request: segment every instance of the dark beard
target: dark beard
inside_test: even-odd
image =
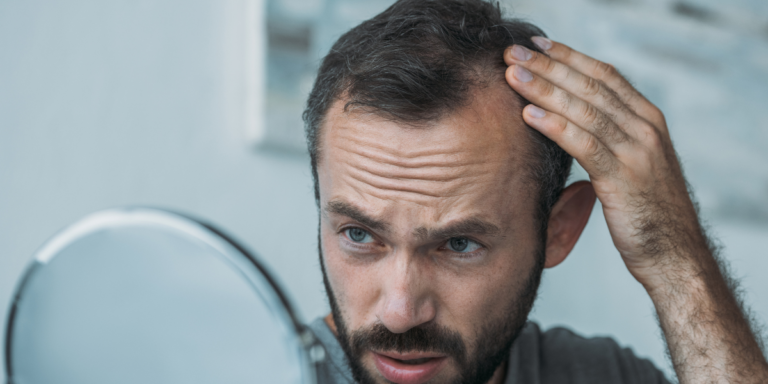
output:
[[[367,350],[373,350],[405,352],[410,351],[427,351],[445,354],[458,363],[459,376],[452,384],[486,384],[501,364],[508,360],[512,345],[522,330],[535,300],[545,262],[544,247],[541,243],[536,252],[536,263],[519,297],[507,304],[506,315],[498,322],[485,324],[480,331],[472,356],[467,355],[467,347],[459,333],[434,323],[428,323],[411,329],[403,333],[392,333],[383,324],[376,324],[366,329],[360,329],[350,333],[345,323],[328,280],[324,265],[321,242],[318,238],[320,262],[325,287],[337,331],[337,338],[347,358],[353,377],[358,384],[376,384],[372,374],[362,365],[361,356]]]

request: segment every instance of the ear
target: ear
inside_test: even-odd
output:
[[[551,268],[561,263],[571,251],[587,223],[596,199],[596,195],[591,183],[587,181],[580,181],[572,184],[563,190],[560,198],[556,203],[551,212],[547,232],[545,268]]]

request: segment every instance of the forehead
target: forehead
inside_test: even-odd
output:
[[[527,158],[529,139],[521,114],[521,105],[513,91],[505,85],[491,86],[475,91],[469,105],[439,120],[419,126],[413,126],[359,110],[343,111],[345,100],[337,100],[328,112],[320,134],[318,168],[322,204],[336,199],[384,209],[383,205],[409,205],[433,208],[433,213],[439,216],[451,210],[478,206],[478,202],[504,204],[504,200],[510,196],[531,193],[523,185],[527,177]]]

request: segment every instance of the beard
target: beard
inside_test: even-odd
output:
[[[414,351],[424,351],[442,353],[457,363],[458,375],[450,384],[484,384],[490,380],[499,366],[509,359],[512,345],[522,330],[535,300],[544,266],[545,257],[543,242],[537,248],[535,266],[527,278],[520,293],[509,302],[500,304],[505,307],[501,318],[489,321],[478,330],[476,339],[473,344],[472,354],[468,354],[468,348],[460,333],[443,326],[430,322],[410,329],[402,333],[393,333],[382,324],[378,323],[368,327],[352,331],[347,327],[327,277],[320,239],[318,239],[320,262],[325,287],[337,331],[337,338],[347,358],[352,375],[356,382],[362,384],[376,384],[375,376],[362,364],[362,357],[365,351],[372,350],[405,352]]]

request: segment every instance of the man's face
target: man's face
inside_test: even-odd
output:
[[[343,112],[344,101],[337,101],[327,114],[320,139],[319,179],[321,218],[320,232],[323,268],[338,335],[358,382],[439,383],[488,381],[494,373],[501,376],[499,366],[529,313],[540,277],[542,247],[535,221],[536,189],[527,173],[529,139],[520,116],[520,106],[509,87],[491,86],[473,93],[471,105],[425,127],[414,127],[359,111]]]

